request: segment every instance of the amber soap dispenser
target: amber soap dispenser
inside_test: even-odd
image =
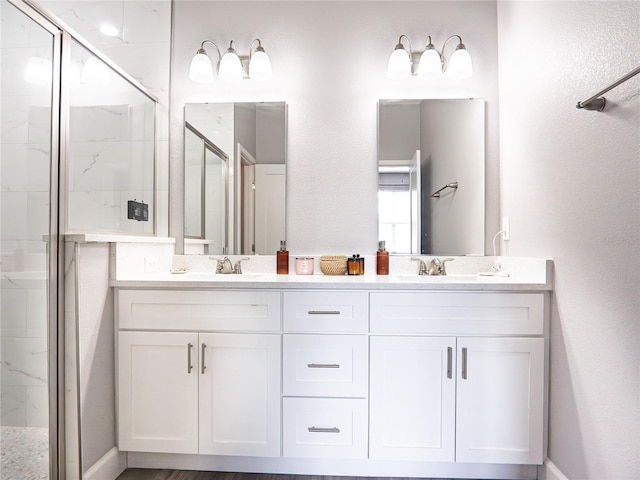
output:
[[[389,253],[386,249],[385,245],[385,241],[380,241],[376,259],[376,270],[378,275],[389,275]]]
[[[280,243],[280,250],[276,252],[277,260],[277,274],[288,275],[289,271],[289,253],[286,248],[286,241],[282,240]]]

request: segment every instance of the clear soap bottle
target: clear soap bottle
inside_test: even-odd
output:
[[[289,271],[289,253],[286,248],[286,241],[282,240],[280,243],[280,250],[276,252],[277,260],[277,274],[288,275]]]
[[[378,275],[389,275],[389,253],[386,249],[385,245],[385,241],[380,241],[376,259],[376,270]]]

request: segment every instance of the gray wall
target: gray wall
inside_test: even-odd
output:
[[[511,216],[510,255],[548,256],[554,259],[555,287],[551,324],[551,361],[549,457],[569,479],[640,479],[640,387],[640,305],[640,75],[606,95],[610,106],[602,113],[577,110],[575,106],[640,64],[640,2],[499,2],[501,155],[503,214]]]

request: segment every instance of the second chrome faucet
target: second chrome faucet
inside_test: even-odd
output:
[[[455,260],[451,257],[441,260],[439,258],[435,257],[429,261],[428,266],[425,261],[419,258],[412,257],[411,260],[415,261],[419,263],[418,275],[447,275],[446,268],[446,262]]]

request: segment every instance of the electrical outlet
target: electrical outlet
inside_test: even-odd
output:
[[[503,232],[503,237],[504,241],[509,241],[510,239],[510,220],[508,216],[506,216],[502,218],[502,225],[501,229],[504,233]]]
[[[158,270],[158,258],[154,256],[150,257],[145,257],[145,273],[156,273]]]

